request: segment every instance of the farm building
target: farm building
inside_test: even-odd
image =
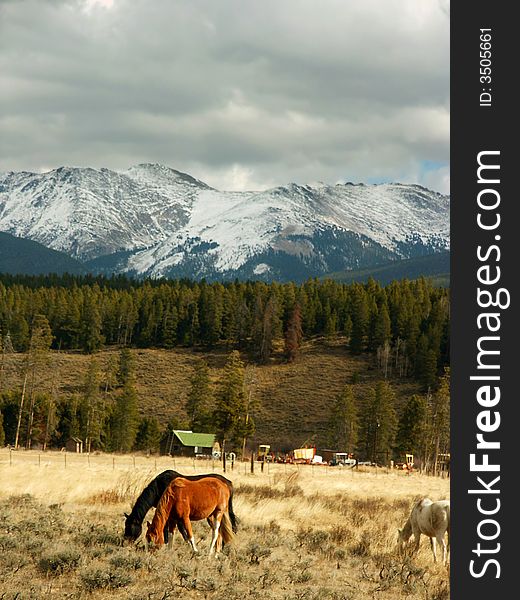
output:
[[[174,456],[181,456],[194,457],[198,455],[206,455],[211,456],[214,451],[220,452],[220,446],[216,439],[214,434],[208,433],[200,433],[184,430],[172,430],[161,449],[162,453]]]
[[[67,441],[65,445],[65,449],[69,452],[83,453],[83,442],[80,438],[74,437],[70,437]]]

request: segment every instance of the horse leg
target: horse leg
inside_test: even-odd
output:
[[[188,542],[189,541],[189,537],[182,519],[179,519],[179,520],[176,524],[184,540]]]
[[[435,562],[437,562],[436,547],[436,539],[435,537],[431,537],[430,540],[431,548],[433,553],[434,561]]]
[[[195,544],[195,541],[191,525],[191,523],[188,516],[184,516],[182,519],[183,526],[186,532],[187,538],[194,552],[197,553],[198,551]]]
[[[170,551],[173,547],[173,538],[176,525],[175,522],[170,525],[168,541],[167,542],[168,548]]]
[[[414,542],[413,553],[415,554],[419,551],[421,533],[419,532],[414,532]]]
[[[222,517],[221,513],[213,519],[211,524],[213,532],[212,538],[210,546],[209,555],[211,556],[215,550],[215,545],[219,536],[219,529]],[[216,554],[219,552],[220,548],[218,546]]]
[[[443,565],[447,564],[446,563],[447,557],[447,550],[446,543],[444,538],[444,534],[437,536],[437,540],[442,548],[443,554]]]

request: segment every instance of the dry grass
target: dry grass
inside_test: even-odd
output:
[[[449,481],[415,474],[362,472],[318,468],[271,465],[269,472],[251,474],[241,465],[227,475],[235,482],[235,509],[240,521],[237,537],[218,559],[208,559],[209,529],[205,523],[196,523],[194,529],[201,555],[195,556],[177,534],[171,551],[166,548],[154,554],[121,546],[123,515],[145,484],[158,472],[173,466],[171,459],[157,459],[157,464],[137,464],[135,469],[113,468],[112,457],[97,457],[96,464],[64,467],[58,462],[15,461],[10,467],[6,451],[0,451],[0,479],[5,482],[0,493],[0,585],[4,599],[25,598],[122,598],[160,600],[179,597],[235,600],[254,597],[260,600],[394,600],[402,598],[448,600],[448,569],[432,562],[430,549],[424,538],[418,556],[401,558],[396,554],[396,529],[405,521],[415,496],[427,495],[434,499],[449,497]],[[201,472],[205,467],[189,463],[174,466],[184,473]]]

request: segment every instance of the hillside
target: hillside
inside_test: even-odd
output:
[[[435,254],[386,263],[369,269],[346,271],[346,270],[329,274],[328,276],[340,282],[349,284],[355,282],[365,282],[371,277],[377,281],[382,285],[386,285],[395,280],[408,279],[416,279],[420,277],[425,277],[431,279],[436,286],[450,287],[450,252],[440,252]]]
[[[276,450],[288,450],[310,442],[327,447],[327,422],[331,405],[335,397],[346,383],[350,383],[355,372],[359,382],[353,386],[361,405],[369,387],[381,378],[381,372],[373,366],[373,359],[367,355],[353,356],[347,351],[344,339],[330,341],[320,338],[305,343],[300,357],[292,364],[285,363],[279,352],[267,365],[255,367],[253,373],[253,400],[259,405],[254,411],[257,432],[250,444],[269,443]],[[216,382],[221,375],[227,355],[225,348],[208,353],[179,348],[171,351],[154,349],[131,350],[135,358],[140,415],[157,416],[163,428],[170,419],[175,419],[180,427],[186,427],[185,402],[194,365],[201,357],[209,363],[212,381]],[[78,353],[51,352],[50,364],[38,388],[43,391],[49,390],[55,375],[58,386],[58,397],[68,397],[79,392],[91,357]],[[2,389],[17,389],[21,388],[20,369],[24,354],[6,355],[5,368]],[[394,380],[394,385],[400,408],[410,395],[419,391],[418,385],[409,380]],[[102,377],[110,363],[116,365],[118,354],[116,350],[105,350],[96,354]],[[247,362],[246,354],[241,357]]]
[[[33,275],[52,273],[62,274],[66,273],[78,275],[87,273],[87,269],[78,261],[61,252],[50,249],[41,244],[31,240],[19,238],[4,232],[0,232],[0,273],[20,274]]]

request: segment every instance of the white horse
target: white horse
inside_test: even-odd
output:
[[[428,498],[423,498],[416,503],[411,512],[410,516],[402,529],[398,529],[398,535],[399,551],[402,552],[405,544],[413,533],[415,545],[412,551],[417,552],[419,547],[421,533],[429,537],[435,563],[437,559],[436,552],[436,541],[440,544],[443,550],[443,564],[446,564],[447,556],[447,548],[449,551],[450,539],[450,500],[444,500],[433,502]],[[445,538],[446,531],[448,535],[448,544],[446,547]]]

